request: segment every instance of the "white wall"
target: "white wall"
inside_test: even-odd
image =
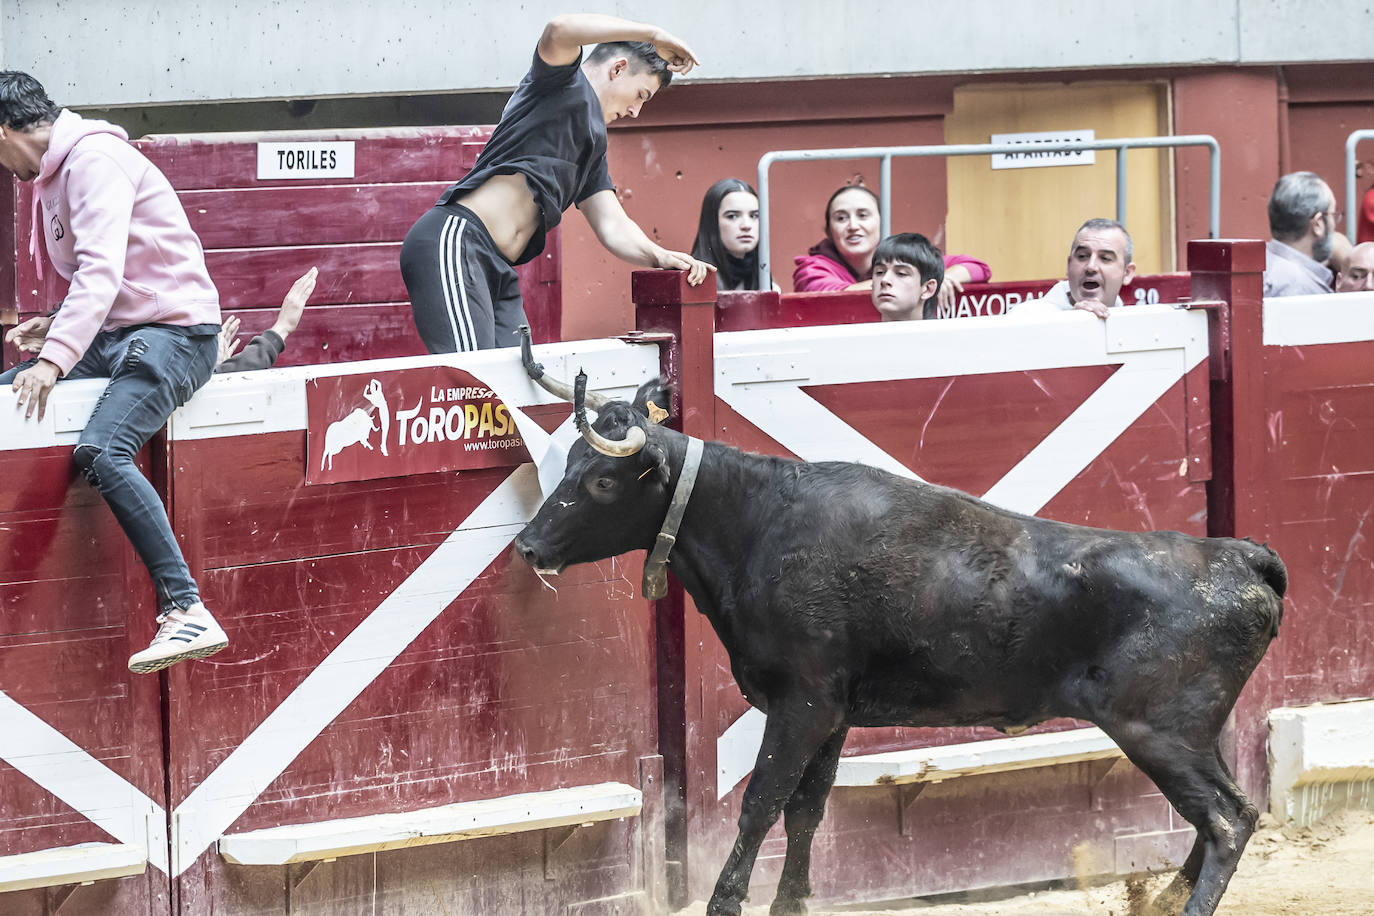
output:
[[[238,0],[0,0],[0,59],[5,67],[32,71],[60,104],[91,106],[346,95],[382,95],[510,87],[523,75],[542,23],[570,5],[550,0]],[[1370,57],[1368,0],[1200,0],[1168,0],[1094,5],[1075,0],[702,0],[662,3],[605,3],[599,10],[655,22],[685,39],[706,63],[694,76],[703,80],[1211,63],[1254,63],[1356,60]]]

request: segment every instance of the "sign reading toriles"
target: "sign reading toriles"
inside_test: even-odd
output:
[[[307,484],[335,483],[443,471],[518,465],[530,459],[508,409],[491,390],[464,371],[450,367],[418,369],[317,378],[307,381]]]
[[[329,142],[258,142],[257,147],[257,179],[262,180],[325,178],[354,178],[354,141],[333,141]]]

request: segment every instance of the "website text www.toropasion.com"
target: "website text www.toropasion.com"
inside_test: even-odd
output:
[[[503,449],[523,447],[524,443],[522,439],[517,438],[508,439],[481,440],[463,443],[466,451],[494,449]]]

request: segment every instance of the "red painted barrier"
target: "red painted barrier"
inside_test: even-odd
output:
[[[812,293],[793,293],[734,291],[719,294],[716,329],[724,331],[770,328],[824,326],[879,321],[879,316],[872,306],[868,291],[847,291]],[[1021,302],[1040,297],[1058,281],[1052,280],[1002,283],[968,284],[949,308],[938,313],[938,318],[981,317],[1006,314]],[[1189,295],[1189,274],[1163,274],[1137,277],[1122,287],[1121,298],[1128,305],[1176,302]]]
[[[144,460],[167,498],[190,565],[235,642],[220,657],[171,669],[162,680],[125,674],[124,658],[151,630],[147,579],[94,494],[72,472],[67,449],[100,383],[64,383],[43,426],[26,425],[0,402],[0,457],[14,486],[0,509],[0,539],[9,556],[0,595],[0,882],[10,857],[92,841],[113,878],[82,888],[17,890],[0,898],[3,911],[235,913],[443,905],[470,912],[597,913],[655,907],[666,879],[676,901],[707,895],[732,838],[756,720],[738,693],[715,635],[678,589],[652,608],[638,594],[638,556],[574,568],[546,588],[505,546],[539,500],[525,448],[467,449],[497,439],[495,401],[556,428],[568,411],[525,382],[511,351],[284,370],[216,379],[183,410]],[[1244,788],[1263,805],[1265,716],[1275,706],[1374,693],[1369,631],[1374,590],[1366,529],[1374,494],[1367,444],[1374,433],[1374,305],[1356,297],[1260,302],[1258,242],[1203,242],[1190,251],[1193,299],[1221,299],[1226,308],[1129,307],[1103,322],[1087,314],[760,330],[716,333],[715,321],[734,307],[668,271],[634,275],[640,339],[660,349],[605,340],[553,345],[538,354],[556,375],[586,369],[622,395],[657,368],[680,384],[675,421],[690,434],[813,459],[846,457],[958,487],[1011,507],[1093,525],[1267,538],[1287,561],[1293,581],[1281,636],[1237,706],[1232,750]],[[1017,740],[979,729],[870,729],[853,733],[814,853],[818,901],[863,901],[1066,877],[1085,862],[1099,874],[1162,867],[1186,851],[1189,836],[1148,781],[1075,722],[1054,722],[1050,750],[1013,772],[980,772],[937,783],[863,784],[859,765],[878,752],[945,754]],[[534,792],[537,815],[501,836],[413,848],[420,818]],[[605,800],[598,815],[576,820],[548,794],[609,785],[641,799],[637,816]],[[766,842],[755,873],[754,900],[770,900],[783,848],[780,830]],[[130,848],[154,864],[119,865]]]
[[[509,351],[218,376],[171,422],[162,478],[174,525],[205,600],[231,633],[231,647],[212,659],[171,669],[163,680],[127,674],[123,661],[151,627],[151,588],[99,499],[71,470],[69,446],[5,451],[10,479],[28,481],[5,508],[0,532],[21,562],[8,565],[0,691],[0,798],[0,888],[10,876],[4,859],[110,837],[137,848],[139,876],[74,893],[64,912],[257,912],[273,898],[286,913],[307,905],[348,912],[362,896],[408,909],[438,895],[466,912],[600,912],[601,902],[648,911],[662,893],[661,764],[656,750],[653,621],[635,594],[640,562],[632,557],[575,569],[548,588],[506,548],[541,499],[524,440],[496,428],[491,388],[506,421],[521,407],[541,426],[558,427],[571,411],[530,384]],[[582,364],[602,378],[651,375],[658,350],[611,341],[561,345],[540,355],[557,373]],[[160,839],[117,828],[85,785],[107,760],[109,785],[147,794]],[[93,402],[100,382],[60,385],[45,425],[79,428],[72,404]],[[340,441],[333,426],[350,418],[349,392],[387,413],[365,436]],[[421,826],[447,810],[444,833],[495,837],[412,849]],[[37,432],[6,411],[8,441]],[[514,797],[520,806],[493,822],[486,807]],[[14,906],[42,906],[46,891],[20,891]],[[327,447],[336,457],[331,473],[311,479]],[[24,728],[48,742],[35,762]],[[301,840],[290,825],[303,825],[327,837]],[[21,865],[40,878],[43,863],[31,855]],[[354,461],[369,445],[382,464]]]
[[[812,460],[848,457],[972,492],[1011,507],[1078,523],[1129,529],[1172,528],[1200,535],[1206,531],[1206,481],[1209,477],[1206,318],[1162,307],[1124,310],[1105,325],[1084,313],[1030,321],[998,317],[974,324],[930,322],[877,325],[865,294],[749,295],[740,309],[725,295],[716,313],[735,328],[751,306],[761,307],[749,320],[767,324],[799,318],[800,329],[715,334],[712,350],[701,346],[711,328],[684,316],[698,313],[683,295],[684,326],[672,327],[664,315],[663,292],[636,282],[641,326],[681,333],[683,370],[714,379],[712,392],[686,380],[683,413],[700,423],[714,416],[716,427],[695,433],[754,451],[791,454]],[[1105,871],[1128,871],[1180,860],[1190,843],[1151,784],[1130,766],[1107,759],[1008,775],[970,777],[972,786],[836,788],[816,844],[813,885],[820,900],[874,900],[1056,878],[1068,875],[1074,847],[1085,843]],[[682,680],[682,762],[664,745],[670,775],[680,771],[686,821],[670,832],[669,859],[682,865],[674,890],[681,898],[707,897],[736,833],[733,822],[757,745],[746,736],[759,728],[729,673],[729,661],[703,616],[688,614],[671,675]],[[1003,738],[990,729],[857,729],[848,738],[845,757]],[[785,844],[780,824],[762,849],[750,894],[768,900],[779,875]],[[817,302],[830,319],[847,306],[864,322],[842,329],[810,326],[805,310]],[[1058,721],[1040,730],[1073,729],[1076,723]],[[671,620],[681,596],[663,602]],[[1097,424],[1108,415],[1117,424],[1107,431]]]
[[[79,381],[60,386],[50,399],[48,429],[25,428],[9,402],[0,417],[0,472],[6,482],[0,507],[0,615],[0,849],[0,858],[90,843],[89,854],[106,863],[113,858],[138,863],[115,874],[139,874],[124,880],[101,882],[84,895],[92,912],[166,912],[169,900],[164,872],[141,865],[150,843],[166,848],[160,697],[156,678],[134,680],[124,668],[129,654],[145,645],[155,626],[156,603],[145,572],[100,496],[78,476],[70,456],[76,433],[103,386]],[[0,912],[41,913],[66,899],[61,891],[41,888],[0,895]],[[144,470],[159,471],[166,451],[156,446],[139,457]]]
[[[449,185],[472,166],[491,129],[481,127],[433,128],[148,137],[134,144],[171,180],[205,249],[208,269],[220,293],[223,314],[238,316],[244,341],[270,326],[290,284],[313,265],[319,268],[319,281],[298,329],[292,336],[278,365],[292,366],[422,354],[426,351],[415,331],[398,265],[399,245],[410,227]],[[1,326],[44,313],[64,295],[66,286],[41,251],[43,280],[29,255],[31,186],[11,180],[0,204],[0,218],[7,224],[0,245],[14,254],[15,269],[0,272],[1,300],[17,303],[17,313],[0,316]],[[258,178],[258,142],[347,142],[354,147],[354,176],[350,179]],[[554,230],[542,255],[516,270],[536,342],[560,339],[561,315],[559,234]],[[14,365],[18,353],[6,346],[3,365]]]
[[[486,459],[473,469],[426,473],[434,449],[471,454],[462,446],[489,441],[482,425],[427,420],[454,408],[480,419],[486,385],[505,378],[502,394],[512,408],[511,389],[547,402],[523,380],[508,351],[465,357],[462,374],[443,361],[385,371],[377,364],[293,372],[286,380],[226,379],[215,393],[227,403],[291,405],[248,428],[212,409],[186,412],[173,428],[173,455],[178,468],[170,496],[208,603],[218,608],[236,643],[213,664],[174,668],[169,677],[169,800],[185,819],[173,840],[183,912],[238,911],[289,874],[291,868],[228,865],[212,845],[222,835],[574,787],[615,783],[643,789],[640,766],[655,755],[652,621],[635,595],[638,560],[619,560],[574,569],[549,590],[506,546],[540,499],[524,447],[477,452]],[[352,856],[320,867],[306,898],[344,907],[360,883],[401,907],[441,892],[460,909],[555,912],[608,896],[648,897],[645,879],[630,866],[657,842],[638,817],[559,834],[530,829],[496,840]],[[385,422],[372,438],[371,465],[349,465],[358,443],[331,443],[338,457],[330,476],[311,480],[323,449],[351,407],[336,392],[363,397],[375,382]],[[652,349],[608,366],[605,344],[563,346],[600,374],[643,374],[657,357]],[[568,416],[566,404],[532,408],[550,429]]]

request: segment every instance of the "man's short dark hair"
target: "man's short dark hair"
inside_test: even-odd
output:
[[[595,46],[585,60],[590,63],[598,63],[617,57],[626,57],[636,72],[651,72],[658,76],[660,89],[668,87],[674,73],[668,67],[668,62],[657,54],[652,43],[646,42],[604,42]]]
[[[1268,213],[1271,235],[1275,240],[1287,242],[1299,240],[1305,236],[1312,216],[1326,211],[1331,205],[1329,190],[1319,176],[1309,171],[1300,171],[1283,175],[1275,185],[1268,202]]]
[[[928,238],[919,233],[898,233],[883,238],[875,249],[872,259],[872,265],[875,269],[880,265],[890,265],[894,263],[905,263],[916,268],[923,283],[931,279],[936,279],[935,293],[924,304],[923,317],[928,318],[935,317],[936,303],[944,275],[944,259],[941,251],[930,242]]]
[[[1084,222],[1075,232],[1071,246],[1071,252],[1079,234],[1086,230],[1100,232],[1112,230],[1119,231],[1123,236],[1125,240],[1124,260],[1127,265],[1133,261],[1133,242],[1129,232],[1124,225],[1115,219],[1101,218],[1093,218]]]
[[[42,85],[29,74],[19,71],[0,71],[0,125],[17,130],[21,130],[36,124],[55,122],[60,110],[48,97]]]

